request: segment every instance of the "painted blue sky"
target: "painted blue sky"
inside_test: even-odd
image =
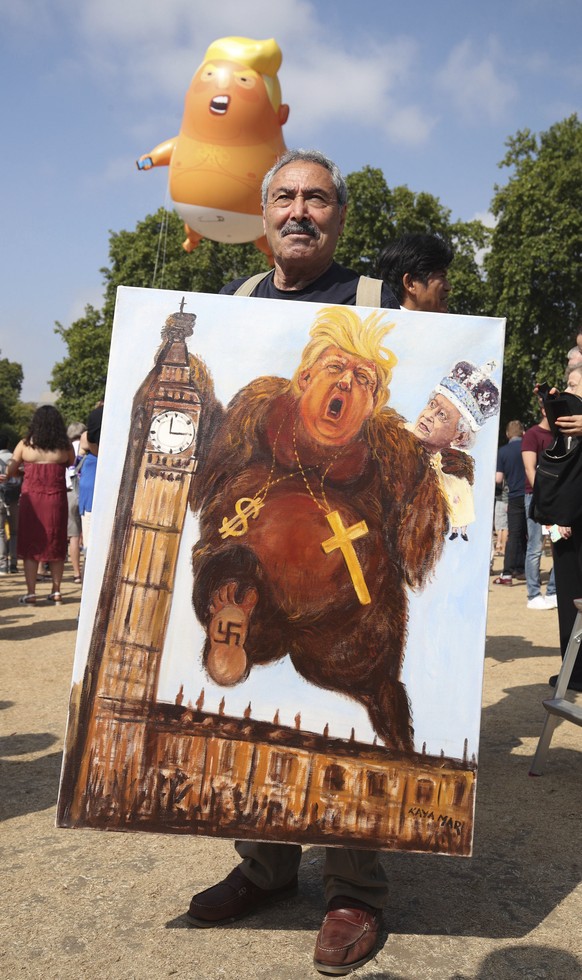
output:
[[[498,167],[507,137],[526,126],[537,133],[582,107],[582,6],[578,0],[490,0],[486,5],[460,0],[407,4],[399,0],[291,0],[224,0],[219,4],[189,0],[0,0],[0,82],[3,102],[2,205],[0,355],[23,364],[25,400],[44,399],[53,364],[67,352],[54,330],[55,320],[67,326],[83,312],[86,303],[101,306],[102,278],[99,269],[107,263],[109,232],[135,228],[136,222],[166,203],[166,170],[138,174],[134,161],[141,154],[178,131],[185,91],[209,44],[219,36],[275,37],[284,54],[280,77],[284,100],[292,109],[284,133],[287,146],[318,146],[348,173],[369,164],[382,169],[390,185],[406,184],[413,190],[435,193],[456,219],[487,215],[495,183],[507,177]]]

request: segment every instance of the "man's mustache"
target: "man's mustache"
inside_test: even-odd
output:
[[[290,219],[286,224],[281,231],[281,236],[284,237],[290,234],[307,234],[316,239],[318,239],[320,235],[319,230],[309,219],[305,218],[300,221],[296,221],[295,219]]]

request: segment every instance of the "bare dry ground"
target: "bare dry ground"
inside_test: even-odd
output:
[[[320,885],[321,849],[307,848],[302,863],[299,898],[225,929],[189,929],[183,916],[192,893],[215,882],[233,867],[233,848],[228,842],[181,837],[56,830],[54,816],[80,595],[68,567],[63,588],[65,603],[55,608],[42,601],[36,608],[17,606],[17,597],[25,591],[21,574],[0,579],[0,734],[2,886],[0,892],[0,975],[5,978],[152,980],[176,976],[201,980],[287,980],[319,976],[312,967],[313,944],[324,908]],[[383,856],[393,888],[385,913],[384,944],[377,957],[352,976],[390,980],[575,980],[582,977],[582,889],[581,885],[582,729],[563,722],[556,731],[543,778],[529,778],[528,771],[544,718],[541,698],[548,695],[547,677],[559,669],[556,611],[526,611],[524,584],[510,588],[490,587],[490,596],[474,856],[470,859],[396,853]]]

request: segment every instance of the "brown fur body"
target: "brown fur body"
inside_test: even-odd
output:
[[[400,677],[405,645],[408,613],[406,586],[422,587],[441,553],[447,522],[447,507],[421,442],[402,427],[402,418],[390,408],[364,423],[360,437],[338,453],[301,436],[296,399],[287,380],[261,377],[237,394],[226,411],[195,484],[194,509],[200,510],[200,539],[193,549],[194,605],[199,620],[208,625],[210,596],[224,584],[236,581],[239,601],[251,586],[260,594],[244,644],[250,667],[276,660],[288,654],[299,673],[313,684],[353,697],[367,708],[374,730],[391,747],[412,751],[413,736],[408,698]],[[346,527],[365,519],[369,532],[353,543],[372,600],[369,605],[360,604],[340,550],[325,554],[320,543],[332,536],[325,510],[338,510]],[[261,495],[267,485],[263,508],[243,537],[222,539],[218,532],[224,518],[234,516],[237,499]],[[298,455],[305,475],[299,471]]]

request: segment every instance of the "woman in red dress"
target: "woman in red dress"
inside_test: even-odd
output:
[[[38,408],[33,417],[28,434],[16,447],[7,469],[7,477],[13,476],[23,469],[24,475],[20,503],[20,523],[18,541],[18,557],[23,558],[27,594],[19,599],[20,604],[36,604],[36,585],[39,562],[49,562],[52,584],[49,601],[61,603],[60,589],[67,549],[68,508],[65,475],[66,467],[74,462],[74,450],[68,437],[62,417],[56,408],[49,405]]]

